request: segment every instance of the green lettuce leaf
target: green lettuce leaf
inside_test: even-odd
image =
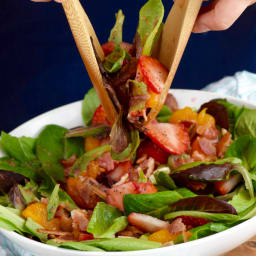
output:
[[[30,218],[28,218],[25,223],[25,227],[29,232],[31,234],[36,237],[40,239],[41,242],[46,242],[48,238],[48,236],[49,235],[38,232],[38,229],[44,229],[41,225],[35,222]]]
[[[6,154],[11,158],[13,158],[21,162],[25,162],[33,160],[37,157],[36,156],[34,152],[35,150],[35,145],[36,139],[28,137],[24,137],[24,136],[19,138],[14,136],[12,136],[2,131],[1,136],[1,147]]]
[[[142,48],[142,55],[145,55],[150,56],[154,45],[156,44],[156,41],[159,29],[160,29],[164,15],[164,7],[161,0],[150,0],[141,8],[139,16],[139,23],[138,27],[137,32],[140,38],[140,45]]]
[[[60,160],[64,159],[64,137],[67,129],[63,127],[55,125],[47,125],[40,133],[37,140],[36,147],[36,152],[39,159],[45,172],[50,176],[56,180],[60,181],[64,181],[64,167],[60,164]]]
[[[116,18],[116,22],[110,33],[110,35],[108,39],[109,42],[121,43],[124,40],[122,39],[123,33],[122,28],[123,30],[123,25],[125,17],[121,9],[115,14]]]
[[[101,202],[99,203],[98,203],[94,209],[93,213],[87,228],[87,232],[93,234],[95,238],[111,238],[115,233],[120,231],[124,229],[127,225],[128,224],[126,219],[122,218],[120,220],[121,215],[122,215],[120,211],[114,207],[105,203]]]
[[[95,111],[100,104],[100,101],[96,92],[94,88],[91,88],[84,97],[84,99],[82,105],[82,117],[85,124],[87,126],[91,124],[91,121]]]
[[[58,184],[56,184],[49,199],[49,201],[47,207],[48,220],[50,221],[54,216],[58,207],[60,202],[59,199],[59,194],[58,196],[60,185]]]
[[[116,45],[114,51],[105,57],[104,64],[103,63],[105,70],[109,73],[114,73],[120,70],[122,67],[125,59],[129,60],[130,58],[130,56],[127,51],[122,48],[118,45]]]
[[[172,114],[172,112],[169,107],[168,107],[165,105],[163,105],[162,109],[160,111],[157,116],[157,118],[156,118],[158,122],[169,122],[170,118]]]

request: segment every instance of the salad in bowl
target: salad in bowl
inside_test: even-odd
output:
[[[256,212],[255,190],[256,186],[256,110],[234,104],[225,99],[215,98],[194,107],[184,106],[179,108],[179,102],[172,93],[168,94],[160,111],[153,120],[148,120],[160,99],[168,71],[154,56],[154,46],[159,37],[163,16],[163,7],[161,1],[150,0],[141,8],[139,24],[134,43],[130,44],[122,42],[122,25],[124,17],[121,11],[116,14],[117,21],[111,32],[108,42],[103,45],[105,61],[98,60],[104,83],[118,113],[118,118],[114,124],[110,123],[94,89],[89,90],[82,103],[82,112],[83,126],[75,127],[47,124],[33,137],[18,137],[2,132],[0,143],[4,156],[0,158],[0,228],[17,233],[31,239],[57,247],[83,251],[101,252],[132,251],[153,249],[185,243],[227,230],[255,216]],[[72,111],[64,117],[66,125],[72,118]]]

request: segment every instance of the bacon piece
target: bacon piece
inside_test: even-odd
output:
[[[183,222],[182,218],[177,218],[170,224],[169,229],[169,230],[171,234],[175,234],[182,233],[180,232],[186,231],[186,227],[184,223]]]
[[[98,159],[97,157],[97,161],[100,167],[104,168],[105,170],[109,172],[113,170],[114,170],[115,167],[117,163],[116,161],[112,159],[110,152],[107,152],[103,153]]]
[[[78,209],[76,209],[71,211],[71,217],[73,221],[73,227],[78,227],[80,231],[86,231],[89,221],[87,217],[87,212],[84,210]]]
[[[125,161],[127,162],[122,162],[112,171],[107,175],[109,183],[112,184],[116,182],[120,181],[121,177],[122,177],[126,174],[129,173],[130,169],[131,167],[132,169],[132,165],[131,161]]]

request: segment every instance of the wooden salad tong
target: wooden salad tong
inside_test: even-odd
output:
[[[175,0],[172,8],[163,27],[162,37],[159,41],[159,51],[156,58],[169,69],[169,74],[165,83],[164,89],[161,93],[160,101],[158,103],[157,107],[151,110],[148,116],[148,121],[155,119],[162,107],[164,103],[184,51],[193,28],[195,21],[200,9],[203,0]],[[78,0],[65,0],[62,4],[72,32],[77,46],[88,73],[105,111],[108,119],[113,124],[117,118],[118,114],[103,84],[102,78],[92,44],[91,39],[93,40],[96,52],[103,61],[104,57],[104,54],[98,39],[89,19],[83,8]]]

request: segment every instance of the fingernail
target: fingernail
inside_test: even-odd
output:
[[[206,25],[202,24],[198,24],[194,27],[193,32],[196,33],[204,33],[210,31],[210,30]]]

